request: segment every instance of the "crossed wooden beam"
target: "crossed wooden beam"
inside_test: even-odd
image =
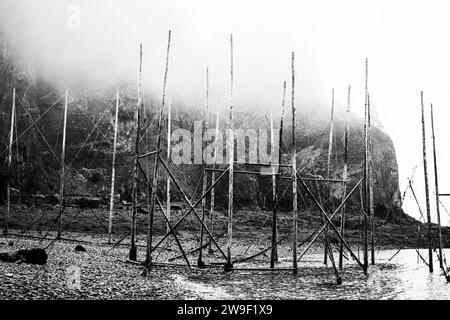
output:
[[[171,224],[162,205],[159,198],[155,195],[158,204],[169,227],[167,233],[157,242],[153,248],[150,248],[150,254],[154,252],[164,241],[169,235],[173,235],[177,244],[188,267],[191,267],[190,263],[184,250],[175,232],[178,226],[193,212],[197,219],[201,224],[204,229],[225,260],[228,258],[211,232],[195,209],[207,195],[220,181],[229,171],[229,167],[225,169],[212,185],[206,190],[198,200],[193,203],[190,201],[180,184],[174,176],[165,161],[157,154],[159,160],[178,190],[182,193],[185,202],[188,204],[189,208],[175,224]],[[300,176],[298,172],[296,172],[297,177],[318,208],[325,219],[325,222],[320,229],[318,229],[306,247],[297,260],[298,262],[305,255],[320,234],[324,231],[327,226],[330,226],[348,251],[352,257],[363,270],[366,275],[367,267],[359,260],[341,234],[331,221],[335,215],[339,212],[351,196],[357,189],[363,180],[362,177],[329,217],[305,182],[305,179]],[[334,260],[331,256],[330,259],[333,263],[334,270],[339,283],[340,277],[334,264]],[[144,175],[147,185],[152,187],[142,167],[139,165],[141,171]],[[329,251],[332,256],[331,249]]]
[[[150,254],[156,250],[171,233],[176,240],[183,254],[183,256],[186,261],[188,266],[190,267],[190,265],[182,247],[174,231],[181,223],[181,222],[185,220],[189,214],[193,212],[196,217],[200,222],[206,232],[209,236],[212,242],[217,248],[226,261],[227,257],[222,248],[218,244],[215,238],[210,231],[195,209],[201,202],[204,197],[216,186],[225,175],[229,169],[228,167],[205,192],[194,204],[189,199],[179,183],[172,173],[163,159],[158,155],[159,160],[178,190],[182,193],[185,202],[188,204],[189,208],[175,224],[170,224],[162,206],[158,198],[156,198],[169,226],[168,232],[156,243],[154,247],[150,249]]]
[[[171,233],[173,236],[177,244],[188,267],[190,267],[190,263],[184,250],[175,232],[172,231]],[[171,228],[171,223],[167,216],[167,215],[158,196],[156,195],[155,195],[157,203],[161,210],[166,221],[170,228]],[[138,165],[145,179],[147,185],[151,192],[152,187],[150,181],[149,181],[147,176],[140,163],[138,161]]]
[[[364,178],[361,178],[358,182],[353,188],[347,195],[335,211],[329,216],[327,214],[316,198],[314,196],[302,177],[296,172],[297,177],[321,212],[326,221],[322,227],[317,231],[312,239],[304,250],[300,255],[297,261],[299,261],[306,253],[310,248],[317,238],[324,230],[328,225],[332,228],[340,240],[349,252],[352,257],[358,264],[363,270],[366,275],[367,272],[367,266],[362,263],[361,262],[354,253],[339,231],[334,225],[331,220],[337,214],[362,182]]]

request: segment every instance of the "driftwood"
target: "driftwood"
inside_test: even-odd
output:
[[[36,264],[41,265],[46,264],[47,260],[47,254],[45,250],[41,248],[32,248],[34,249],[19,250],[16,252],[6,252],[0,253],[0,261],[12,263],[17,263],[21,262],[31,264]]]

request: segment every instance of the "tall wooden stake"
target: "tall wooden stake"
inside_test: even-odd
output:
[[[366,57],[365,66],[365,106],[364,129],[364,152],[365,150],[364,159],[364,209],[365,214],[363,216],[363,244],[364,272],[367,273],[368,265],[368,219],[367,215],[369,214],[369,199],[368,181],[369,177],[368,168],[368,60]]]
[[[141,42],[140,46],[139,67],[138,97],[138,103],[135,110],[136,131],[135,140],[135,150],[134,169],[133,174],[132,197],[132,214],[131,237],[131,247],[129,253],[129,260],[136,261],[137,257],[137,249],[135,244],[136,228],[136,223],[138,195],[138,180],[139,152],[140,130],[141,115],[142,95],[142,64],[143,48]]]
[[[442,253],[443,245],[441,229],[440,208],[439,197],[438,176],[437,165],[437,159],[435,142],[434,119],[433,109],[433,105],[431,103],[431,127],[432,131],[433,151],[434,166],[435,182],[435,191],[436,207],[438,227],[439,247],[439,256],[440,268],[443,269],[443,255]]]
[[[114,138],[113,153],[112,164],[111,183],[110,206],[109,218],[108,231],[108,243],[111,243],[112,239],[113,214],[114,204],[114,197],[115,175],[115,168],[116,158],[117,144],[118,126],[118,122],[119,100],[119,90],[117,90],[116,97],[116,108],[115,112],[114,133]]]
[[[292,245],[293,255],[293,270],[294,274],[297,274],[297,231],[298,223],[297,218],[298,214],[297,185],[297,179],[296,148],[296,131],[295,133],[296,125],[296,112],[294,100],[295,96],[295,75],[294,62],[295,54],[296,53],[292,52],[291,62],[292,84],[291,102],[292,112],[292,165],[293,201],[293,241]]]
[[[65,166],[65,152],[66,138],[67,118],[68,96],[68,92],[66,89],[65,96],[64,114],[63,127],[63,139],[62,143],[61,162],[60,186],[60,201],[58,221],[57,230],[57,234],[56,238],[59,239],[61,238],[62,230],[62,218],[64,210],[64,188]]]
[[[5,217],[5,222],[3,234],[6,236],[8,235],[8,228],[11,205],[10,202],[11,194],[10,190],[11,188],[11,173],[12,153],[12,149],[14,133],[16,106],[16,88],[13,88],[12,106],[11,115],[11,125],[9,139],[8,161],[8,165],[7,194],[7,211]]]
[[[425,121],[424,110],[423,97],[423,93],[421,90],[421,105],[422,127],[422,131],[423,153],[424,177],[425,185],[426,207],[427,213],[428,235],[429,257],[429,271],[433,273],[433,269],[432,236],[432,228],[431,224],[430,205],[429,197],[428,174],[427,169],[426,146],[426,142]]]
[[[277,214],[276,210],[277,192],[277,182],[276,169],[274,165],[272,165],[272,206],[273,211],[272,220],[272,237],[271,260],[270,264],[271,268],[273,268],[278,255],[277,252]],[[275,154],[274,152],[275,146],[273,116],[273,109],[271,105],[270,110],[270,125],[271,129],[270,130],[271,134],[270,139],[271,137],[271,154],[272,164],[279,163],[279,161],[275,163]]]
[[[334,123],[334,89],[333,87],[332,92],[331,114],[330,121],[329,144],[328,150],[327,163],[327,178],[329,181],[330,177],[330,169],[332,150],[333,139]],[[328,224],[324,232],[324,263],[327,264],[327,260],[328,254],[327,252],[329,247],[328,242],[328,231],[329,229]],[[332,193],[331,184],[329,184],[329,198],[328,202],[330,203],[329,209],[330,207],[330,212],[332,213],[331,199]],[[325,216],[324,218],[323,216],[324,222],[326,222]]]
[[[150,140],[150,129],[148,126],[145,132],[145,149],[147,153],[146,162],[146,170],[145,174],[146,180],[151,176],[151,156],[148,154],[153,151],[153,146],[151,146]],[[150,212],[151,204],[150,193],[151,195],[150,185],[152,184],[147,183],[146,185],[145,183],[146,191],[146,198],[147,212]],[[145,105],[144,102],[145,97],[142,97],[142,109],[144,116],[145,123],[149,126],[150,126],[150,116],[146,111]],[[139,161],[138,159],[138,161],[139,169],[143,169]],[[172,245],[171,244],[170,242],[171,238],[169,238],[168,241],[168,246]],[[168,221],[170,220],[166,220],[166,224]]]
[[[345,126],[344,139],[344,157],[343,176],[342,180],[347,180],[348,176],[348,143],[349,125],[350,103],[351,91],[351,87],[349,84],[348,89],[347,103],[346,114]],[[344,203],[341,215],[341,222],[340,231],[343,238],[345,239],[345,213],[346,207]],[[343,256],[344,246],[343,241],[340,242],[339,261],[339,268],[342,269],[343,265]],[[347,197],[346,196],[346,192],[347,184],[345,181],[343,184],[343,198]]]
[[[147,239],[146,262],[147,267],[151,266],[152,260],[152,256],[151,254],[152,250],[153,228],[154,208],[155,210],[156,197],[158,182],[158,170],[160,157],[160,153],[162,132],[162,120],[164,111],[166,95],[166,90],[168,74],[169,62],[170,51],[171,37],[171,30],[169,30],[168,35],[168,41],[166,55],[165,74],[164,72],[163,87],[161,109],[159,114],[158,125],[157,142],[155,158],[151,193],[150,203],[149,222],[148,220]]]
[[[370,231],[371,253],[371,264],[375,266],[375,242],[374,238],[375,228],[374,206],[373,187],[373,171],[372,150],[372,146],[371,123],[371,116],[370,99],[370,95],[368,92],[367,97],[368,123],[368,175],[369,197],[369,212],[371,229]]]
[[[171,180],[169,175],[167,173],[166,182],[166,213],[168,220],[168,222],[166,226],[166,231],[167,233],[170,229],[170,228],[169,224],[171,220],[171,192],[170,194],[171,186]],[[169,96],[168,105],[167,126],[167,163],[169,166],[171,154],[171,100]]]
[[[23,188],[24,182],[22,179],[21,169],[23,166],[23,161],[20,160],[19,155],[19,142],[17,138],[16,139],[16,148],[17,176],[18,185],[17,186],[19,190],[19,194],[20,196],[18,200],[21,205],[22,203],[23,199]],[[16,137],[18,137],[17,125],[18,123],[17,117],[17,113],[15,113],[14,116],[15,117],[14,124],[14,129]]]
[[[205,114],[206,122],[204,127],[204,131],[202,128],[202,138],[205,131],[207,131],[209,127],[209,69],[207,66],[206,71],[206,116]],[[198,267],[202,268],[205,265],[202,259],[204,230],[203,226],[202,224],[201,231],[200,242],[199,249],[199,255],[197,263]],[[203,177],[203,183],[202,194],[205,194],[207,187],[207,173],[206,168],[207,168],[203,152],[202,153]],[[204,223],[206,208],[206,203],[207,197],[202,198],[202,220]],[[203,149],[203,141],[202,143],[202,151]]]
[[[233,116],[233,88],[234,82],[233,57],[233,37],[231,33],[230,38],[230,98],[230,116],[229,120],[230,122],[229,127],[230,131],[229,148],[229,190],[228,194],[229,198],[228,209],[228,233],[227,256],[227,261],[225,267],[226,270],[231,270],[232,268],[231,255],[233,223],[233,213],[234,209],[233,194],[234,155],[234,149]]]
[[[220,118],[219,107],[217,104],[216,115],[216,123],[215,134],[213,162],[213,169],[215,169],[216,164],[216,160],[218,145],[217,143],[219,135],[219,122]],[[214,228],[214,220],[215,198],[215,188],[213,187],[211,190],[211,194],[210,215],[210,228],[212,234],[213,232]],[[214,171],[212,171],[211,176],[212,174],[211,183],[214,186],[216,180]],[[213,242],[211,238],[210,240],[209,249],[209,253],[213,253],[212,244]]]
[[[272,228],[272,239],[271,258],[270,267],[274,268],[276,260],[278,262],[277,241],[278,243],[277,236],[278,231],[277,224],[277,206],[278,198],[279,182],[279,178],[278,174],[273,176],[274,181],[273,198],[273,212],[272,219],[273,217]],[[286,83],[286,81],[283,82],[282,107],[280,122],[280,128],[278,146],[278,164],[280,164],[282,160],[282,154],[283,132],[284,119],[285,107]],[[274,138],[272,134],[271,140],[272,145],[274,145]],[[273,130],[273,120],[271,120],[272,132]],[[281,166],[278,166],[278,171],[280,171]]]

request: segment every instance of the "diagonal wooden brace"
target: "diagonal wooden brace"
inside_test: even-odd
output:
[[[211,233],[198,214],[195,210],[195,208],[202,200],[215,186],[225,175],[228,171],[228,169],[221,174],[217,179],[214,184],[212,184],[200,198],[193,205],[189,200],[179,184],[167,166],[167,164],[159,156],[159,159],[162,163],[165,169],[168,173],[171,179],[183,195],[186,202],[190,207],[188,211],[184,214],[182,216],[172,227],[160,241],[152,248],[152,252],[161,244],[172,231],[177,228],[182,221],[192,212],[194,213],[203,226],[213,242],[220,252],[225,259],[227,258],[225,254],[216,241]]]
[[[185,202],[189,205],[190,209],[189,209],[188,213],[193,212],[194,214],[200,222],[203,227],[208,234],[215,245],[221,253],[222,254],[224,258],[227,258],[225,254],[218,244],[214,238],[212,234],[204,222],[198,214],[195,209],[195,208],[206,195],[207,195],[214,185],[209,188],[208,189],[195,204],[196,205],[192,205],[191,201],[188,198],[178,182],[175,178],[170,170],[167,165],[161,157],[159,157],[159,159],[163,165],[172,180],[178,189],[183,195]],[[222,174],[219,178],[220,179],[222,178]]]
[[[172,234],[182,254],[182,255],[190,269],[190,263],[184,250],[175,232],[172,231]],[[171,227],[171,225],[170,221],[167,216],[165,211],[160,200],[158,196],[156,196],[156,200],[158,204],[169,227]],[[146,181],[148,187],[151,189],[152,187],[140,163],[138,161],[138,165]]]
[[[319,209],[326,220],[325,224],[321,227],[303,252],[300,256],[298,260],[300,260],[311,246],[313,242],[317,239],[318,236],[329,224],[344,245],[350,253],[354,260],[363,268],[364,272],[368,271],[353,252],[350,247],[347,243],[334,225],[331,220],[341,209],[346,202],[357,188],[363,180],[363,178],[359,180],[359,181],[345,198],[339,206],[333,213],[329,218],[326,213],[320,204],[314,196],[311,191],[301,177],[296,173],[298,178]]]

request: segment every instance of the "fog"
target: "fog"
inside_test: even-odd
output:
[[[169,73],[169,92],[191,103],[202,103],[205,89],[205,69],[209,66],[212,100],[228,102],[229,90],[229,34],[234,33],[235,51],[235,93],[236,105],[280,104],[282,83],[290,77],[290,51],[297,51],[298,86],[302,92],[298,97],[309,104],[326,105],[323,86],[317,74],[317,62],[307,43],[303,41],[294,41],[296,37],[303,38],[308,21],[304,21],[304,14],[296,15],[281,4],[276,6],[254,2],[243,4],[238,2],[184,1],[110,1],[106,0],[88,1],[57,1],[53,0],[31,1],[3,1],[3,12],[7,16],[5,21],[18,37],[18,42],[38,63],[38,75],[45,78],[62,80],[67,83],[75,76],[89,77],[105,84],[115,84],[117,80],[137,81],[139,43],[143,43],[144,50],[143,63],[144,90],[151,95],[160,95],[164,69],[168,29],[172,30],[172,43]],[[79,11],[79,20],[75,19]]]
[[[120,81],[137,85],[139,42],[144,44],[144,89],[147,94],[159,99],[162,87],[168,29],[172,30],[172,44],[170,60],[168,89],[169,95],[192,105],[203,105],[205,90],[205,68],[210,67],[211,99],[214,104],[225,107],[229,98],[229,35],[233,32],[235,52],[235,103],[238,107],[259,110],[273,106],[276,114],[280,105],[283,80],[290,81],[290,51],[296,52],[296,101],[299,112],[309,109],[329,110],[331,88],[336,88],[336,104],[339,111],[345,106],[347,84],[352,84],[352,109],[355,114],[363,115],[364,59],[369,57],[369,86],[374,110],[378,120],[393,139],[397,151],[401,191],[406,187],[406,179],[417,165],[414,182],[415,190],[424,209],[423,175],[420,118],[420,91],[424,90],[426,106],[433,102],[435,107],[441,192],[450,192],[450,183],[444,179],[449,169],[448,135],[450,131],[446,123],[450,101],[450,43],[447,32],[450,28],[450,5],[445,1],[329,0],[307,1],[208,1],[204,0],[192,1],[172,0],[166,1],[82,0],[2,0],[0,4],[2,28],[13,34],[22,54],[33,59],[37,75],[62,86],[70,86],[72,78],[83,77],[105,85],[116,85]],[[414,217],[420,217],[417,208],[409,194],[403,208]],[[430,185],[434,191],[432,158],[428,157]],[[449,215],[442,210],[443,221],[447,224]],[[429,126],[426,140],[431,147]],[[450,201],[443,199],[444,205],[450,206]],[[431,203],[434,204],[434,195],[431,191]],[[431,214],[435,222],[434,205]]]

